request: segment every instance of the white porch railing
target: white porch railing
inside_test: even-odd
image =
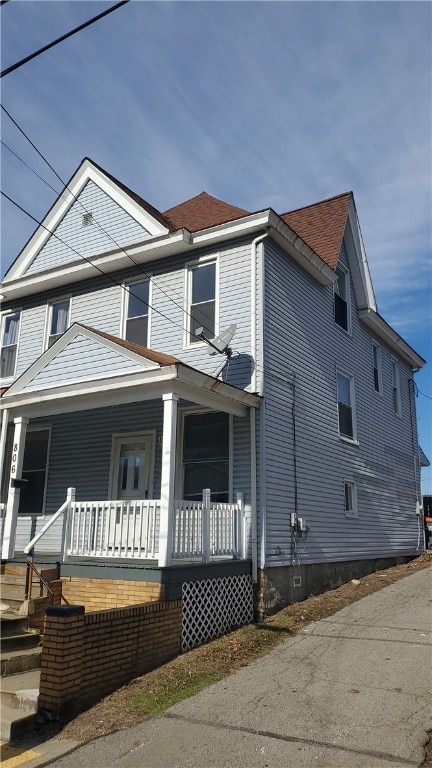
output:
[[[65,502],[24,549],[25,553],[30,553],[58,518],[63,514],[62,542],[61,549],[63,563],[70,557],[119,558],[136,558],[158,560],[159,544],[160,500],[139,500],[75,501],[75,489],[68,489],[68,495]],[[245,557],[245,540],[243,498],[240,493],[235,504],[210,502],[210,491],[206,488],[201,502],[187,501],[175,501],[174,506],[173,547],[172,555],[173,559],[199,559],[207,563],[212,557]]]

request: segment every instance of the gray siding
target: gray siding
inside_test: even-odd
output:
[[[49,363],[41,371],[22,391],[27,391],[64,384],[119,374],[142,371],[146,366],[131,361],[122,354],[107,348],[97,341],[80,334],[72,341]]]
[[[146,239],[151,235],[145,229],[92,181],[88,181],[81,192],[54,231],[56,236],[50,236],[26,270],[26,274],[33,274],[49,268],[61,266],[77,260],[81,256],[86,256],[106,250],[112,250],[122,246]],[[92,213],[94,221],[91,225],[83,226],[82,217],[87,212]]]
[[[334,324],[332,288],[320,286],[282,253],[274,244],[266,243],[265,319],[266,487],[267,516],[266,535],[267,565],[291,562],[292,546],[288,514],[294,510],[293,400],[294,391],[289,382],[295,374],[295,416],[297,452],[298,515],[306,517],[311,528],[306,541],[300,542],[296,555],[299,562],[331,561],[414,553],[417,545],[418,530],[415,512],[416,493],[413,466],[413,437],[410,419],[409,381],[412,375],[411,369],[400,360],[402,419],[393,413],[391,386],[390,350],[381,344],[383,367],[383,395],[374,392],[371,358],[371,334],[358,319],[355,298],[351,288],[352,337]],[[353,375],[355,382],[358,446],[342,441],[338,434],[336,372],[338,366]],[[346,518],[344,514],[344,479],[356,481],[358,498],[358,519]]]

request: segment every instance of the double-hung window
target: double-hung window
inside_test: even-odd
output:
[[[400,386],[399,365],[396,359],[392,358],[391,361],[392,387],[392,396],[394,413],[399,416],[401,416],[401,395]]]
[[[65,299],[53,302],[49,305],[48,326],[48,332],[47,347],[51,347],[69,327],[70,309],[70,299]]]
[[[147,347],[149,342],[149,292],[150,282],[148,279],[131,283],[126,288],[125,293],[126,299],[125,326],[124,335],[127,340]]]
[[[1,377],[6,378],[13,377],[15,373],[20,319],[20,312],[5,315],[3,323],[2,343],[1,352]]]
[[[379,344],[372,342],[372,356],[373,376],[374,388],[376,392],[381,393],[382,391],[382,383],[381,360],[381,349]]]
[[[337,372],[337,393],[338,407],[339,433],[342,438],[354,441],[356,440],[356,424],[355,413],[354,390],[354,381],[353,377],[341,372]]]
[[[337,279],[334,285],[334,317],[335,323],[346,331],[350,333],[350,313],[349,290],[349,272],[343,268],[338,266],[335,270],[336,272]]]
[[[207,338],[213,338],[216,334],[215,330],[216,326],[216,278],[217,268],[216,261],[193,265],[188,268],[188,316],[189,324],[188,343],[192,344],[200,341],[197,331],[202,328],[203,335]]]

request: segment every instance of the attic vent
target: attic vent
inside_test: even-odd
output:
[[[82,226],[88,226],[93,224],[93,215],[91,212],[87,212],[82,215]]]

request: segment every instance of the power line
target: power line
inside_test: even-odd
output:
[[[102,18],[111,13],[130,1],[131,0],[120,0],[122,1],[104,11],[65,34],[7,68],[0,73],[0,78],[9,74],[33,59],[56,45],[72,36],[78,32],[91,25]],[[6,0],[3,0],[2,5]]]
[[[91,217],[93,221],[98,227],[114,244],[140,271],[149,281],[156,285],[157,288],[184,313],[193,319],[192,315],[181,305],[176,302],[145,270],[140,263],[129,254],[102,226],[95,217]],[[63,192],[66,188],[73,198],[81,207],[86,214],[90,213],[80,199],[72,191],[43,154],[37,147],[26,133],[3,105],[0,105],[2,109],[19,131],[30,144],[39,156],[47,165],[64,187]],[[37,176],[39,175],[5,144],[6,147],[25,165]],[[209,335],[213,335],[213,331],[203,324],[203,327],[208,331]],[[202,316],[212,321],[206,312],[202,312]],[[49,183],[42,179],[46,184],[58,194],[58,193]]]

